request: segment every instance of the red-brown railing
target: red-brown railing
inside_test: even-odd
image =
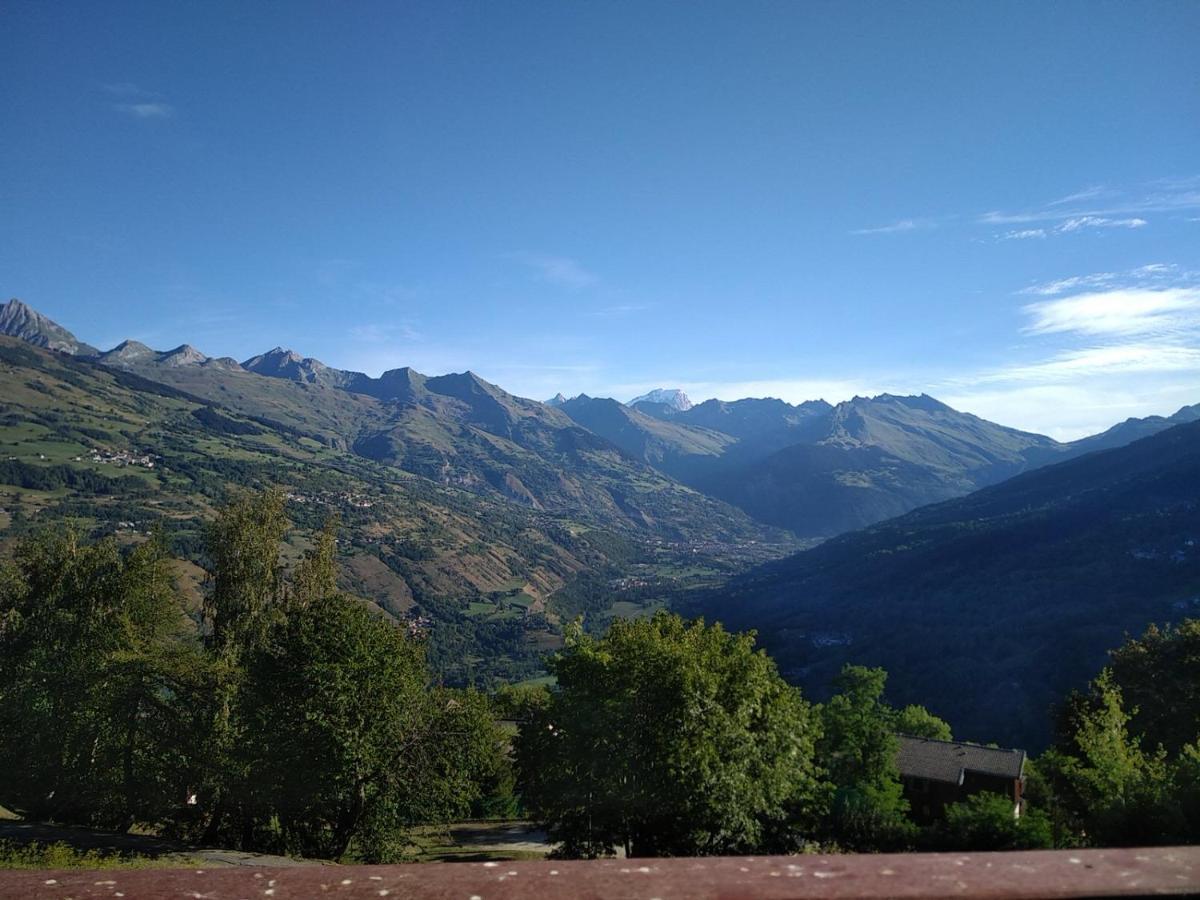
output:
[[[1108,897],[1200,893],[1200,847],[994,853],[702,858],[558,862],[440,863],[387,866],[230,867],[205,869],[22,871],[0,872],[0,898],[181,898],[282,900],[315,897],[459,900],[579,900],[583,898],[629,898],[670,900],[883,897],[1055,898]]]

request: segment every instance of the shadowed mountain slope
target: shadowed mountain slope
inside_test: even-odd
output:
[[[844,662],[883,665],[891,673],[890,688],[897,703],[920,702],[950,721],[961,736],[1037,748],[1047,741],[1050,704],[1096,672],[1107,650],[1152,622],[1176,618],[1200,608],[1200,422],[1186,423],[1117,449],[1102,451],[1026,473],[989,488],[842,536],[748,575],[700,604],[705,613],[736,628],[753,627],[790,677],[821,695]]]

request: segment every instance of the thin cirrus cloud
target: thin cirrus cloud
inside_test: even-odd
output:
[[[1149,215],[1157,213],[1186,213],[1200,209],[1200,175],[1146,182],[1135,189],[1121,190],[1101,185],[1091,186],[1028,209],[1015,211],[993,210],[974,216],[973,221],[976,226],[1010,226],[1008,230],[994,234],[997,241],[1039,240],[1058,235],[1093,233],[1116,229],[1137,230],[1150,225]],[[935,228],[957,217],[948,215],[938,220],[927,218],[904,218],[888,224],[851,230],[852,235],[895,235]]]
[[[1087,215],[1070,218],[1059,224],[1055,230],[1061,233],[1067,233],[1084,229],[1099,228],[1141,228],[1148,224],[1147,220],[1140,218],[1131,218],[1117,219],[1092,215]]]
[[[1121,190],[1105,187],[1091,187],[1030,209],[1014,211],[992,210],[975,217],[977,224],[986,225],[1030,226],[1029,232],[1041,227],[1048,233],[1059,233],[1102,228],[1139,228],[1149,224],[1146,215],[1154,213],[1178,213],[1200,209],[1200,176],[1189,176],[1184,178],[1162,179],[1141,185],[1135,189]],[[1020,230],[1003,236],[1019,236]]]
[[[537,281],[574,291],[596,286],[600,279],[573,258],[536,253],[520,252],[507,255],[512,259],[526,267]]]
[[[946,379],[935,391],[948,403],[994,420],[1068,440],[1103,431],[1115,422],[1150,411],[1164,416],[1200,399],[1200,274],[1179,266],[1158,262],[1125,271],[1094,272],[1027,286],[1017,294],[1042,298],[1019,307],[1027,322],[1020,330],[1025,340],[1011,351],[1011,362]]]
[[[1164,263],[1152,263],[1123,272],[1103,272],[1065,278],[1031,285],[1019,291],[1022,295],[1055,296],[1083,288],[1091,288],[1119,283],[1129,286],[1169,286],[1182,284],[1187,285],[1196,280],[1194,274],[1182,269],[1177,265]]]
[[[895,234],[915,231],[934,227],[934,222],[928,219],[914,218],[906,218],[887,225],[851,230],[851,234],[860,235]]]
[[[1120,375],[1200,371],[1200,348],[1151,341],[1125,343],[1059,351],[1043,359],[982,373],[964,380],[979,383],[1014,382],[1071,382],[1092,377],[1109,378]]]
[[[167,118],[173,115],[174,111],[170,105],[162,102],[113,104],[117,111],[135,118],[144,119]]]
[[[1046,204],[1047,207],[1051,207],[1077,203],[1087,200],[1093,200],[1102,197],[1111,195],[1113,192],[1108,188],[1102,185],[1095,185],[1065,196]]]
[[[104,92],[119,100],[111,105],[115,111],[134,118],[143,119],[169,118],[174,115],[174,108],[162,99],[160,94],[145,89],[132,82],[110,82],[102,85]]]
[[[1023,310],[1032,320],[1023,330],[1026,334],[1039,335],[1065,333],[1088,335],[1135,335],[1151,333],[1172,333],[1195,326],[1200,318],[1200,288],[1190,287],[1163,288],[1159,289],[1136,287],[1089,292],[1026,305]]]
[[[1093,215],[1082,215],[1068,218],[1051,228],[1035,228],[1011,230],[998,236],[1000,240],[1044,239],[1052,234],[1065,234],[1092,230],[1118,228],[1135,229],[1144,227],[1149,224],[1146,219],[1138,217],[1124,218],[1120,219]]]

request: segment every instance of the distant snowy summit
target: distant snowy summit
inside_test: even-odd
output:
[[[567,398],[560,392],[553,397],[543,402],[546,406],[557,407],[567,402]]]
[[[684,412],[692,408],[693,404],[685,393],[679,389],[670,389],[658,388],[631,400],[627,405],[632,406],[642,403],[662,404],[680,412]]]

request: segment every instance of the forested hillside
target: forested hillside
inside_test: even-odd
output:
[[[993,487],[844,536],[764,568],[705,598],[696,608],[735,627],[754,627],[787,676],[821,695],[845,662],[884,666],[891,674],[894,697],[901,702],[921,702],[951,722],[963,737],[1038,748],[1049,739],[1049,705],[1068,688],[1079,686],[1103,663],[1104,651],[1150,623],[1176,620],[1200,607],[1200,422],[1179,426],[1121,448],[1099,452],[1022,475]]]

